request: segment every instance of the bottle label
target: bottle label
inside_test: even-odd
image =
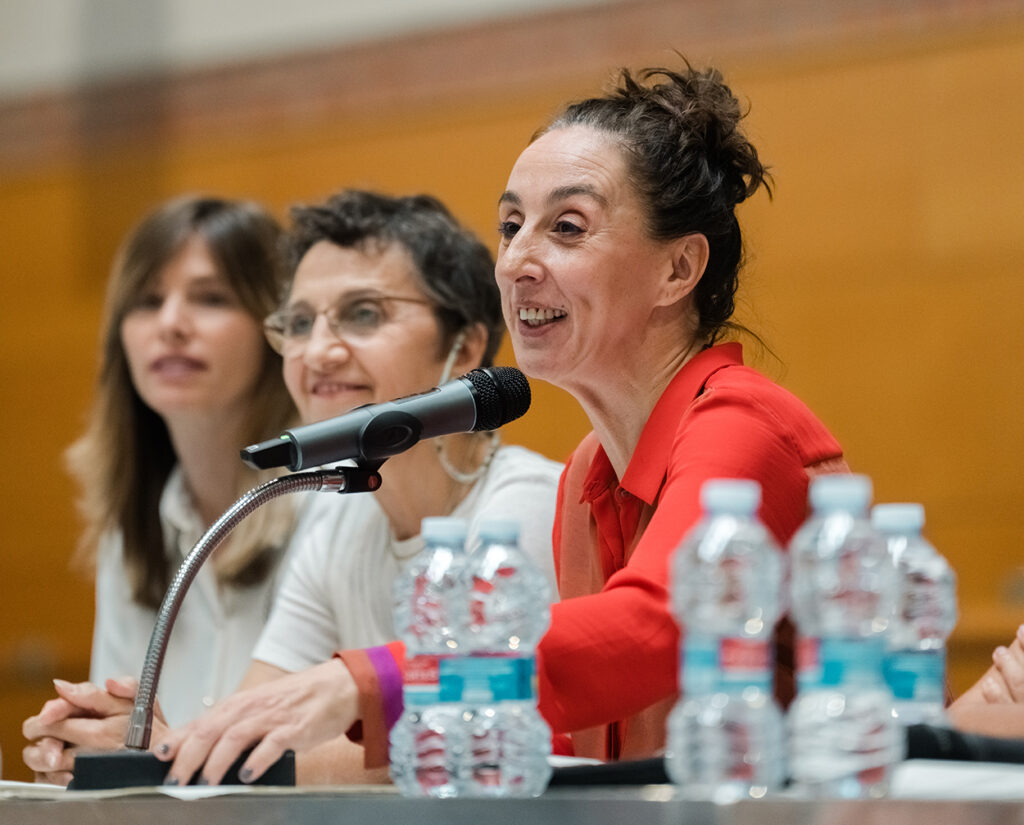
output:
[[[925,651],[892,651],[887,654],[884,661],[884,673],[886,682],[896,699],[943,704],[945,697],[945,650],[940,649]]]
[[[797,679],[799,691],[851,684],[881,684],[885,644],[883,637],[846,639],[842,638],[801,638],[797,645]]]
[[[442,662],[440,671],[441,693],[447,695],[457,695],[464,703],[485,704],[504,701],[535,701],[537,693],[534,657],[474,655]]]
[[[700,695],[719,691],[737,692],[751,686],[770,692],[773,676],[773,659],[771,647],[767,640],[738,637],[726,637],[690,632],[685,632],[682,648],[682,683],[684,695]]]
[[[440,703],[458,701],[460,696],[451,692],[453,685],[444,683],[443,678],[444,671],[450,668],[454,660],[450,657],[442,657],[431,655],[419,655],[406,660],[403,678],[403,702],[406,707],[422,707]]]

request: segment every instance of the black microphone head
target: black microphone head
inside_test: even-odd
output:
[[[496,429],[522,416],[529,408],[531,401],[531,391],[528,381],[521,371],[512,367],[497,366],[473,370],[462,377],[470,382],[475,393],[477,414],[474,431]]]

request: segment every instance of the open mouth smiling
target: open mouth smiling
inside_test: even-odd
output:
[[[563,319],[567,316],[567,312],[561,309],[539,308],[521,308],[519,311],[519,317],[521,321],[532,327],[540,326]]]

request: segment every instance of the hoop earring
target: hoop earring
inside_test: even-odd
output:
[[[500,444],[500,435],[496,430],[485,433],[490,441],[487,451],[480,464],[473,471],[464,472],[456,468],[449,459],[445,451],[444,438],[433,439],[439,463],[449,477],[458,483],[465,484],[471,484],[481,477],[487,470]],[[443,384],[449,380],[455,362],[466,338],[466,331],[464,328],[456,335],[444,366],[439,383]]]

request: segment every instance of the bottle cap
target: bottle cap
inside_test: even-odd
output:
[[[489,519],[481,521],[478,531],[479,540],[484,543],[516,544],[519,538],[520,530],[520,525],[518,521],[510,519]]]
[[[841,510],[866,515],[872,496],[872,482],[866,475],[838,473],[818,476],[811,482],[809,495],[812,508],[817,512],[826,512]]]
[[[705,512],[714,513],[728,513],[740,515],[751,515],[755,513],[761,501],[761,487],[758,482],[746,479],[710,479],[703,484],[701,490],[701,505]]]
[[[467,524],[465,519],[453,517],[425,517],[421,523],[421,535],[425,541],[437,542],[451,545],[464,546],[467,534]]]
[[[871,517],[872,524],[877,530],[888,533],[920,533],[925,523],[924,506],[918,503],[885,503],[876,505],[872,510]]]

